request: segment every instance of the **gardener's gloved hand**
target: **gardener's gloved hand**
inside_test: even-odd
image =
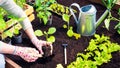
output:
[[[42,46],[50,46],[51,48],[51,53],[52,55],[53,48],[52,43],[45,41],[41,40],[34,38],[36,39],[33,39],[31,40],[33,44],[37,47],[41,54],[44,54],[42,50]]]
[[[41,57],[43,56],[39,54],[39,53],[36,49],[27,47],[20,47],[16,46],[15,48],[14,55],[18,55],[19,56],[23,59],[28,62],[33,62],[37,60],[38,58],[38,57],[42,56]]]

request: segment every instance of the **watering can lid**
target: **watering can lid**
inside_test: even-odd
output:
[[[82,7],[81,8],[82,13],[95,14],[97,11],[94,5],[90,4],[91,5],[87,5]]]

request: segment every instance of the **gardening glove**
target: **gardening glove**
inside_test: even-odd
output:
[[[6,10],[9,14],[13,15],[19,18],[26,18],[24,20],[20,22],[21,25],[24,30],[25,30],[30,27],[32,27],[32,26],[27,16],[23,10],[22,9],[22,8],[17,5],[14,1],[15,0],[0,0],[0,7],[1,7]]]
[[[50,51],[52,55],[53,48],[52,43],[45,41],[34,38],[31,40],[32,42],[38,49],[42,55],[44,54],[42,48],[42,46],[50,46],[51,47],[51,51]]]
[[[41,53],[40,55],[39,53],[36,49],[32,48],[25,47],[21,47],[15,46],[15,49],[13,54],[16,55],[20,56],[21,58],[28,62],[33,62],[37,60],[39,58],[37,57],[42,57]]]

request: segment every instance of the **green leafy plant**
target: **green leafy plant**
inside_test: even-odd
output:
[[[62,25],[64,26],[62,27],[66,29],[67,27],[67,36],[69,37],[73,37],[73,35],[76,39],[80,38],[80,34],[76,33],[73,31],[73,27],[69,25],[69,23],[70,15],[64,14],[63,13],[63,17],[62,15],[64,21],[68,22],[67,23],[67,26],[66,24]]]
[[[36,36],[43,36],[44,35],[45,36],[47,41],[49,42],[53,42],[51,43],[55,42],[55,37],[51,34],[54,34],[56,32],[56,28],[55,27],[51,27],[47,30],[49,31],[44,31],[42,32],[41,30],[37,30],[34,32]]]
[[[19,5],[22,9],[26,3],[26,0],[14,0],[18,6]]]
[[[94,37],[95,35],[95,39],[91,39],[90,43],[89,41],[89,46],[88,46],[86,50],[85,48],[85,54],[83,53],[78,53],[77,56],[76,60],[68,65],[67,68],[97,68],[97,66],[99,66],[103,64],[104,63],[108,63],[112,57],[112,53],[118,51],[120,51],[120,45],[119,45],[116,43],[109,42],[111,41],[109,40],[110,38],[106,36],[102,35],[101,38],[99,35],[95,34]]]
[[[4,9],[0,7],[0,12],[2,17],[3,16],[4,17],[7,13]]]
[[[115,19],[111,16],[111,11],[114,6],[117,0],[101,0],[102,2],[105,6],[107,8],[106,10],[98,20],[96,25],[96,29],[102,23],[102,21],[104,21],[105,18],[105,27],[109,30],[109,22],[110,22],[110,20]],[[108,18],[105,17],[108,15]],[[111,17],[112,17],[112,18]],[[111,19],[110,19],[111,18]]]
[[[16,24],[12,24],[15,22],[19,22],[23,20],[25,18],[21,18],[13,17],[9,16],[10,20],[9,21],[5,21],[2,15],[0,15],[0,25],[1,23],[0,28],[0,35],[2,40],[6,38],[6,36],[11,37],[15,34],[13,33],[17,33],[15,32],[20,30],[16,29],[18,28],[14,26]],[[9,29],[13,27],[6,28],[11,25],[12,25],[13,25],[14,29],[12,30],[14,31],[12,31]]]
[[[49,6],[56,1],[54,0],[35,0],[35,5],[37,14],[37,18],[38,16],[44,23],[44,25],[46,25],[49,19],[52,14],[49,10],[50,10]]]
[[[110,21],[112,21],[112,20],[120,22],[120,19],[113,17],[111,11],[115,4],[117,0],[105,0],[107,1],[103,0],[102,0],[103,4],[104,4],[108,11],[108,15],[104,22],[105,24],[105,29],[106,27],[108,31],[109,29]],[[119,30],[120,32],[119,28],[119,26],[120,28],[119,23],[115,26],[115,30],[116,28],[119,34],[120,33]],[[118,10],[118,14],[119,16],[119,12]]]
[[[0,36],[2,40],[4,40],[6,36],[12,37],[13,34],[12,33],[10,30],[6,30],[7,25],[8,27],[8,21],[7,24],[3,17],[5,16],[1,14],[0,15],[0,25],[1,23],[0,28]]]
[[[49,8],[51,9],[49,10],[61,16],[62,16],[62,18],[65,18],[63,16],[69,15],[68,18],[69,19],[71,15],[69,8],[70,7],[67,7],[63,5],[56,2],[56,3],[51,4]],[[78,12],[76,11],[74,10],[74,12]],[[62,19],[64,20],[66,19],[64,19]]]
[[[56,3],[51,4],[50,6],[50,10],[55,13],[62,16],[64,14],[70,15],[70,13],[69,8],[56,2]]]

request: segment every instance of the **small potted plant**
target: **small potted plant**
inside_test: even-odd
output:
[[[14,29],[12,41],[15,45],[16,44],[22,43],[22,32],[19,31],[18,27],[14,27]]]
[[[12,38],[12,42],[16,44],[22,43],[22,33],[20,31],[20,27],[22,26],[17,25],[13,25],[13,27],[11,28],[13,28],[12,32],[13,34]],[[16,24],[19,24],[17,23],[21,21],[25,19],[23,18],[18,18],[12,15],[10,15],[9,18],[11,18],[11,22],[16,22]]]
[[[39,20],[44,23],[44,25],[48,24],[52,24],[52,18],[51,20],[52,16],[52,12],[51,14],[49,6],[56,1],[54,0],[43,0],[45,1],[41,0],[36,0],[35,3],[35,8],[37,13],[37,17],[41,19]],[[48,21],[49,21],[49,22],[48,23]]]

